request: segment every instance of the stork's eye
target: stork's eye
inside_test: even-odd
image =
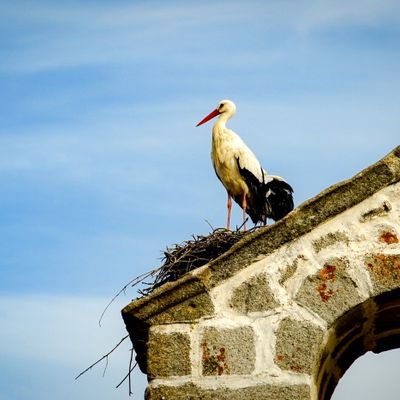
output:
[[[221,103],[219,106],[219,110],[223,108],[224,104],[225,103]]]

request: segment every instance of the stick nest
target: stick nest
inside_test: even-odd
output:
[[[153,283],[147,283],[148,287],[138,292],[143,295],[147,295],[165,283],[175,281],[186,273],[206,264],[224,253],[242,238],[255,229],[244,232],[238,229],[234,231],[230,231],[220,228],[215,230],[207,236],[198,235],[198,236],[193,235],[191,240],[187,240],[180,244],[176,244],[166,249],[162,259],[163,265],[152,272],[150,276],[155,276]]]

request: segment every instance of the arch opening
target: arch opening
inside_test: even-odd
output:
[[[400,381],[398,378],[398,367],[400,360],[400,349],[394,349],[392,350],[383,352],[376,354],[372,352],[368,352],[356,360],[339,381],[332,396],[332,400],[351,400],[355,399],[372,400],[380,399],[391,400],[397,400],[400,392]]]

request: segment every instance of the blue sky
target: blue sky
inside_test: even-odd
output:
[[[335,182],[348,178],[385,155],[399,143],[400,59],[400,5],[396,0],[280,1],[77,1],[36,1],[1,2],[0,27],[0,302],[0,400],[64,398],[127,398],[127,391],[112,389],[127,368],[129,344],[111,359],[108,371],[103,380],[101,367],[74,383],[74,375],[100,356],[125,334],[118,310],[136,296],[134,290],[114,304],[100,329],[96,321],[110,298],[130,279],[159,265],[163,248],[209,231],[208,220],[214,228],[225,225],[226,196],[210,165],[210,126],[194,127],[223,97],[234,100],[239,110],[230,124],[253,149],[268,172],[284,176],[294,186],[296,206]],[[232,223],[240,224],[241,212],[235,207]],[[143,391],[144,379],[138,376],[137,394]]]

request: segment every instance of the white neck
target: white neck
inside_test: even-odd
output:
[[[232,117],[233,113],[225,112],[221,114],[220,114],[216,122],[215,123],[213,128],[221,129],[225,129],[227,121]]]

